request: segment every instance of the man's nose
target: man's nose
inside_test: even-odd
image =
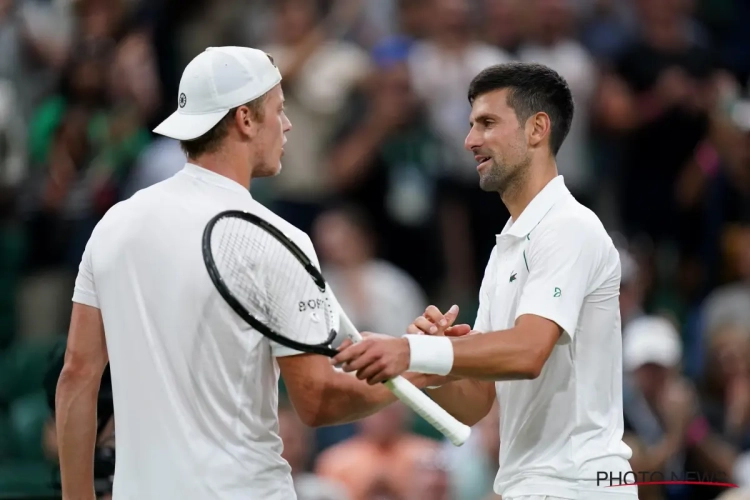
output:
[[[477,148],[481,146],[481,139],[480,135],[476,132],[474,128],[472,128],[467,135],[464,142],[464,148],[469,151],[473,151],[476,147]]]

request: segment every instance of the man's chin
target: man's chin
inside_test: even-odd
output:
[[[253,178],[263,178],[274,177],[280,174],[282,167],[280,163],[276,169],[266,168],[262,169],[256,173],[254,173]]]
[[[498,183],[493,179],[489,179],[484,177],[480,177],[479,184],[480,189],[486,192],[498,192],[499,190]]]

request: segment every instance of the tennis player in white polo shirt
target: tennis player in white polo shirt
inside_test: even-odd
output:
[[[401,339],[373,336],[356,345],[345,344],[333,363],[344,363],[344,369],[373,384],[405,371],[449,375],[455,380],[429,391],[433,399],[469,426],[485,417],[497,396],[501,412],[500,468],[493,489],[505,500],[577,499],[584,500],[636,500],[636,486],[611,488],[596,479],[605,472],[615,477],[630,471],[631,450],[623,443],[622,349],[619,306],[620,262],[618,253],[597,216],[574,199],[557,172],[555,157],[570,128],[575,107],[567,83],[553,70],[537,64],[512,63],[486,68],[472,81],[468,94],[472,107],[465,147],[475,155],[481,188],[498,193],[511,215],[489,259],[480,292],[480,306],[473,330],[478,334],[455,337],[469,332],[468,324],[449,328],[458,312],[455,306],[444,316],[433,305],[409,327],[410,334]]]
[[[396,399],[384,386],[372,387],[347,374],[336,372],[325,357],[298,353],[272,343],[243,323],[218,295],[206,272],[201,253],[201,237],[207,221],[222,210],[237,209],[254,212],[289,234],[315,261],[315,253],[309,237],[265,209],[249,193],[251,179],[278,174],[286,132],[292,127],[284,113],[280,74],[268,54],[250,48],[226,47],[205,50],[187,65],[181,79],[176,112],[155,129],[157,133],[180,140],[189,160],[182,171],[114,206],[95,228],[83,255],[73,297],[74,302],[65,363],[57,388],[56,411],[63,493],[65,500],[93,500],[93,455],[96,430],[96,400],[102,373],[108,361],[111,366],[117,445],[113,500],[288,500],[296,498],[288,463],[281,457],[282,443],[278,433],[277,408],[279,372],[284,379],[292,403],[304,423],[313,426],[337,424],[366,416]]]

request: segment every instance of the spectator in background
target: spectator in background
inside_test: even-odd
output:
[[[278,414],[279,424],[279,434],[282,440],[284,448],[281,457],[289,463],[292,471],[292,475],[298,500],[350,500],[345,490],[339,485],[321,478],[311,472],[310,468],[314,450],[313,435],[310,428],[304,425],[288,402],[282,402],[279,406]]]
[[[150,36],[143,32],[137,31],[125,35],[115,49],[109,73],[110,100],[118,106],[123,107],[130,107],[140,123],[147,124],[154,118],[160,104],[160,84],[158,80],[155,56]]]
[[[466,92],[470,82],[480,71],[491,65],[508,61],[511,57],[498,48],[476,40],[472,29],[475,24],[471,14],[475,13],[468,0],[431,0],[431,23],[428,37],[414,45],[409,54],[409,67],[415,91],[426,106],[429,122],[441,142],[441,154],[443,166],[439,190],[441,234],[443,239],[446,270],[446,292],[451,303],[474,296],[488,256],[495,243],[495,234],[500,232],[508,216],[493,194],[483,192],[479,187],[475,160],[462,148],[468,128],[467,117],[471,111]]]
[[[55,89],[60,71],[66,64],[70,56],[70,49],[77,33],[73,7],[69,2],[48,2],[12,0],[1,0],[0,5],[0,77],[12,81],[18,96],[17,106],[23,121],[28,122],[34,109],[47,94]]]
[[[444,458],[439,454],[434,454],[429,452],[418,458],[414,468],[414,479],[411,483],[404,500],[455,500],[451,490],[450,478]]]
[[[320,476],[344,485],[349,493],[351,500],[400,500],[408,497],[418,469],[424,459],[434,458],[439,455],[440,444],[433,440],[412,434],[408,430],[412,414],[409,409],[399,402],[389,406],[378,413],[358,422],[359,434],[326,450],[319,456],[315,468],[316,473]]]
[[[703,409],[713,429],[729,442],[736,443],[741,450],[750,450],[750,323],[740,324],[727,324],[711,331],[708,340],[706,364],[703,385]]]
[[[644,297],[644,289],[643,278],[640,271],[640,267],[635,257],[626,249],[620,248],[618,251],[620,255],[621,263],[620,307],[622,326],[624,330],[630,322],[644,315],[643,301]]]
[[[453,496],[450,497],[454,500],[484,500],[493,494],[493,485],[498,466],[498,458],[500,454],[500,410],[496,400],[488,415],[475,425],[472,434],[467,442],[459,448],[446,443],[444,451],[447,457]]]
[[[440,270],[438,226],[435,222],[435,176],[440,162],[438,141],[427,123],[424,110],[415,96],[404,61],[408,54],[409,46],[401,41],[394,40],[375,49],[374,54],[375,68],[364,89],[353,97],[347,107],[348,115],[335,139],[328,162],[331,181],[337,192],[337,196],[362,208],[371,220],[376,234],[388,236],[379,241],[380,256],[405,270],[430,292],[437,287]]]
[[[631,467],[638,478],[641,471],[651,473],[650,464],[648,455],[649,451],[642,441],[638,437],[635,433],[625,431],[623,438],[623,442],[632,449],[632,455],[630,461]],[[639,500],[665,500],[663,489],[660,485],[638,485],[638,492]]]
[[[559,174],[564,176],[566,185],[578,201],[590,208],[594,207],[594,197],[598,191],[589,152],[590,148],[589,132],[592,101],[597,84],[598,72],[593,59],[586,49],[574,36],[575,19],[571,0],[533,0],[527,3],[530,8],[531,36],[518,50],[518,57],[521,61],[540,63],[550,67],[562,75],[568,83],[576,105],[575,113],[569,133],[556,158]]]
[[[30,225],[32,246],[29,264],[32,268],[63,265],[75,271],[91,231],[98,220],[118,199],[121,184],[127,176],[135,160],[149,140],[149,135],[143,126],[137,109],[127,105],[130,100],[114,101],[108,69],[114,52],[110,44],[87,45],[72,63],[59,94],[46,101],[37,112],[31,125],[30,138],[30,157],[36,168],[29,181],[29,196],[26,209],[31,215]],[[126,92],[118,97],[130,96]]]
[[[617,58],[630,42],[633,35],[635,17],[633,10],[632,2],[624,2],[617,0],[595,0],[587,3],[593,7],[585,14],[579,38],[596,60],[606,65]]]
[[[416,282],[403,271],[386,261],[375,258],[375,236],[365,216],[354,208],[341,208],[324,212],[315,222],[313,236],[327,281],[338,298],[340,305],[360,331],[406,332],[410,319],[421,315],[428,304],[424,293]]]
[[[704,430],[698,433],[700,427],[692,426],[687,435],[691,471],[696,469],[714,471],[742,487],[749,487],[750,481],[750,326],[729,326],[722,327],[711,333],[706,356],[706,368],[701,381],[701,414]],[[715,488],[701,488],[702,496],[693,497],[701,500],[714,498],[720,491]]]
[[[107,107],[107,68],[111,61],[113,45],[105,43],[92,43],[79,46],[63,72],[57,92],[43,101],[35,112],[30,124],[29,139],[30,160],[33,166],[37,167],[48,160],[55,132],[67,110],[71,108],[80,108],[89,113],[103,113]]]
[[[397,0],[397,21],[400,25],[400,34],[405,37],[414,41],[424,39],[429,33],[430,20],[432,13],[431,5],[433,0]]]
[[[526,4],[521,0],[482,0],[485,35],[485,40],[492,45],[501,49],[511,56],[516,57],[519,48],[524,39],[526,24],[526,18],[525,13],[527,9]]]
[[[739,326],[750,325],[750,258],[750,171],[750,99],[731,98],[731,90],[722,111],[715,115],[712,135],[720,157],[720,169],[712,180],[710,188],[703,235],[707,242],[708,252],[704,252],[703,260],[708,276],[706,282],[707,298],[693,308],[685,326],[686,367],[694,378],[699,378],[704,365],[706,336],[720,327],[735,325]]]
[[[702,306],[702,328],[705,333],[712,333],[722,326],[746,326],[750,325],[750,275],[750,224],[745,224],[735,231],[733,241],[728,255],[737,279],[732,282],[716,288],[706,299]]]
[[[27,125],[19,99],[19,92],[10,80],[0,79],[0,189],[9,191],[5,194],[14,194],[28,173],[27,149],[26,147]],[[4,194],[0,194],[1,199]]]
[[[680,301],[693,300],[697,284],[695,271],[700,269],[697,259],[702,230],[702,208],[705,179],[716,166],[709,153],[713,147],[707,142],[711,113],[715,107],[717,67],[710,48],[702,42],[698,28],[690,18],[690,0],[637,0],[636,4],[640,29],[637,38],[624,51],[615,64],[615,72],[603,78],[598,106],[604,126],[621,134],[625,141],[619,186],[620,212],[629,238],[638,233],[646,234],[659,245],[669,243],[676,245],[679,255]]]
[[[92,43],[119,42],[129,29],[128,22],[130,18],[132,4],[125,0],[79,0],[73,3],[73,8],[78,24],[79,43],[86,45]]]
[[[644,447],[641,464],[648,471],[662,471],[665,477],[685,477],[686,467],[686,453],[704,436],[698,436],[697,432],[703,432],[699,411],[697,392],[689,381],[680,375],[679,369],[682,356],[682,348],[679,334],[671,322],[664,318],[653,316],[644,316],[631,322],[623,333],[623,362],[625,375],[624,392],[625,429],[635,434]],[[664,492],[667,498],[680,498],[689,488],[683,485],[669,485]]]
[[[332,28],[325,23],[317,2],[306,0],[277,0],[274,5],[276,17],[274,35],[278,38],[263,49],[272,55],[281,72],[284,83],[286,114],[295,125],[287,135],[288,140],[283,160],[284,175],[272,179],[276,201],[273,208],[276,213],[305,232],[309,231],[316,215],[320,212],[331,187],[325,163],[326,148],[345,110],[345,105],[351,93],[368,73],[369,59],[366,52],[354,45],[331,38],[327,30]]]

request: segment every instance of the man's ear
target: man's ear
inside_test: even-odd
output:
[[[549,115],[543,112],[539,112],[528,118],[526,126],[529,139],[529,145],[532,147],[539,147],[549,136],[551,132],[551,121]]]
[[[254,118],[249,107],[242,105],[235,110],[234,121],[239,131],[244,135],[252,139],[257,135],[259,128],[259,124]]]

